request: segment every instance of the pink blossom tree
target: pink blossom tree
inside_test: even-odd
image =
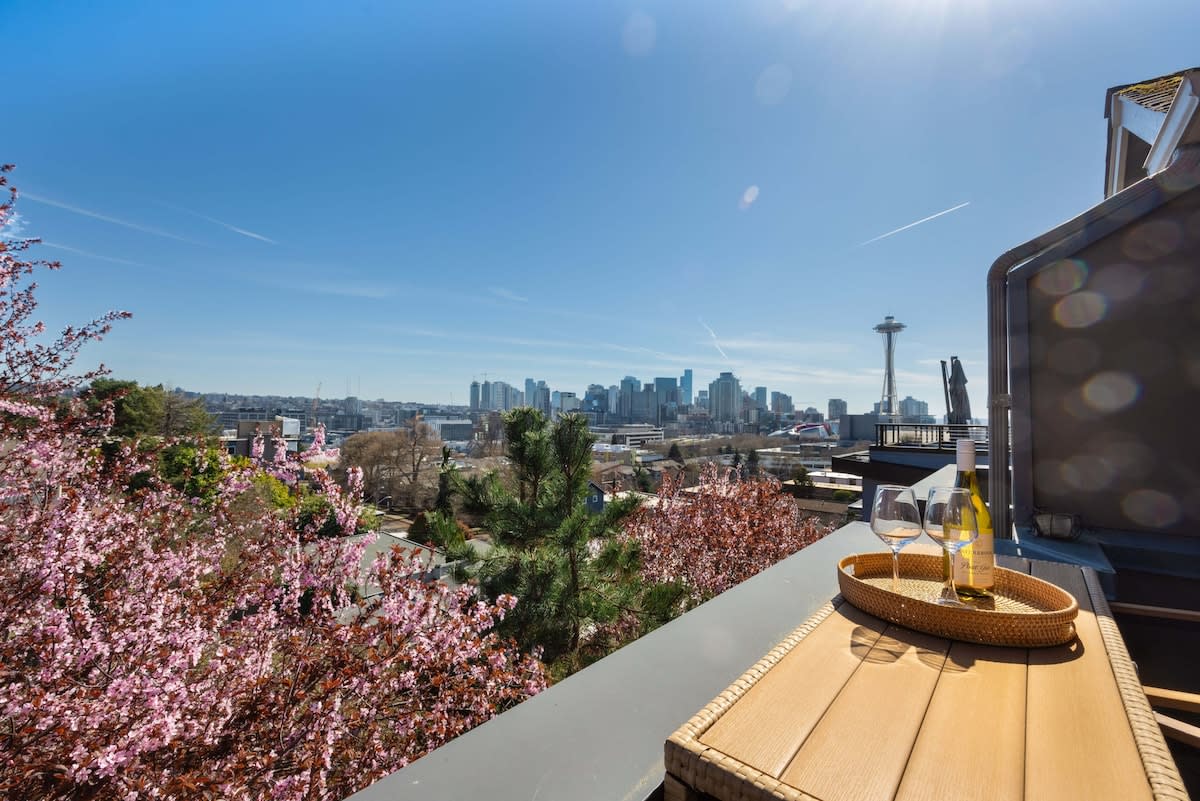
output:
[[[795,500],[781,491],[779,482],[770,476],[739,480],[733,470],[722,470],[711,462],[702,469],[698,486],[684,492],[682,478],[665,476],[656,503],[646,506],[628,524],[627,533],[639,543],[644,580],[661,585],[673,584],[681,588],[685,607],[698,604],[737,584],[821,538],[831,530],[812,518],[801,518]]]
[[[415,579],[421,569],[399,550],[363,568],[368,537],[319,538],[290,511],[253,501],[254,478],[264,470],[286,482],[298,481],[301,462],[283,457],[248,466],[227,460],[212,502],[200,503],[153,476],[153,453],[106,438],[112,406],[93,414],[61,394],[102,371],[72,376],[71,363],[81,344],[100,338],[124,312],[114,312],[50,339],[35,320],[34,269],[58,265],[21,260],[31,242],[0,244],[0,797],[31,799],[167,798],[316,799],[344,797],[545,687],[542,665],[497,637],[492,628],[515,603],[511,596],[481,604],[468,587],[456,590]],[[319,440],[303,457],[306,482],[326,497],[346,535],[353,534],[360,509],[353,482],[345,493],[322,470],[331,457]],[[0,206],[0,229],[11,216],[15,191]],[[0,191],[6,186],[7,167],[0,170]]]

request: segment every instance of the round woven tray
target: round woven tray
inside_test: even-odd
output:
[[[882,619],[912,629],[951,639],[1002,646],[1030,647],[1059,645],[1071,640],[1075,633],[1073,621],[1078,611],[1078,603],[1072,595],[1054,585],[1026,574],[996,567],[993,598],[964,607],[944,606],[935,603],[943,588],[941,555],[901,553],[899,594],[892,592],[892,558],[890,553],[867,553],[847,556],[839,562],[838,580],[842,596],[857,608]]]

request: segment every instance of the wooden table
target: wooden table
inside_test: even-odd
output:
[[[1076,640],[1064,646],[1034,649],[1002,648],[946,640],[888,624],[835,598],[673,735],[666,744],[666,801],[780,799],[827,801],[1069,799],[1126,801],[1188,799],[1092,569],[1054,563],[1001,557],[1001,566],[1030,572],[1071,592],[1080,601]]]

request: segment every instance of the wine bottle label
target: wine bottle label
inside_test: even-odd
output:
[[[994,584],[994,549],[992,532],[988,531],[981,533],[971,545],[963,547],[955,558],[954,569],[954,580],[957,585],[981,589],[990,589]]]

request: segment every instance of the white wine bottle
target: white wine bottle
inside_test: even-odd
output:
[[[954,559],[954,580],[960,595],[975,598],[991,596],[994,583],[994,534],[989,511],[981,495],[976,470],[976,452],[974,440],[960,438],[957,442],[957,472],[955,486],[970,491],[978,527],[978,537],[972,544],[962,548]],[[943,572],[949,571],[949,559],[944,555]]]

